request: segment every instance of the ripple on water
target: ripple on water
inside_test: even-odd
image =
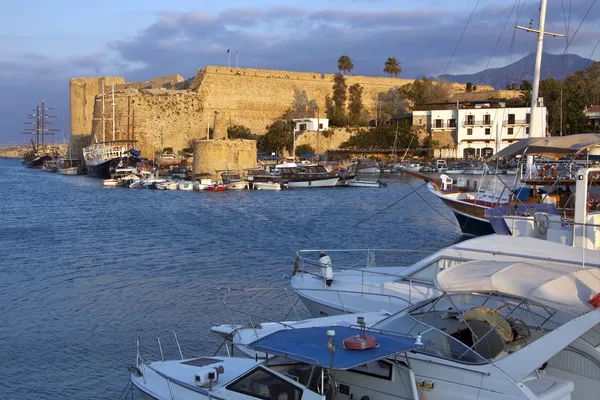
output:
[[[0,391],[6,399],[117,398],[128,381],[126,367],[134,363],[136,335],[141,334],[143,346],[156,355],[154,336],[160,329],[169,328],[177,331],[185,356],[215,351],[218,341],[207,332],[211,324],[226,322],[221,299],[210,291],[218,287],[287,287],[281,275],[292,269],[295,251],[304,248],[403,248],[436,249],[458,241],[459,231],[413,194],[397,205],[356,227],[357,223],[389,205],[422,184],[418,181],[390,177],[387,189],[357,189],[296,190],[276,192],[254,191],[211,193],[108,189],[99,186],[99,181],[83,177],[67,177],[24,168],[15,160],[0,160],[0,185],[3,199],[0,203],[0,351],[2,355]],[[235,299],[241,306],[282,319],[288,301],[280,291],[247,292]],[[454,217],[422,187],[418,192],[450,220]]]

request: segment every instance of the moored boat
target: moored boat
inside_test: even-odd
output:
[[[340,178],[339,174],[332,172],[327,172],[325,168],[321,165],[304,165],[300,167],[293,163],[284,163],[276,166],[276,168],[280,173],[283,181],[285,181],[290,188],[312,188],[335,187]]]
[[[388,184],[378,179],[376,181],[365,179],[353,178],[355,179],[350,180],[347,182],[347,186],[354,187],[364,187],[379,188],[386,187],[387,185]]]
[[[283,184],[276,182],[254,182],[252,187],[256,190],[264,190],[277,191],[282,190],[282,186]]]

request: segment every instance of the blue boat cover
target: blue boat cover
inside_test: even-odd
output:
[[[374,336],[377,340],[377,346],[366,350],[350,350],[342,347],[342,340],[348,337],[359,335],[359,330],[354,328],[339,326],[329,326],[325,327],[316,327],[280,330],[266,336],[248,344],[248,348],[321,367],[338,370],[346,370],[366,363],[412,350],[431,343],[423,339],[421,345],[416,345],[416,339],[411,337],[404,337],[376,332],[366,331],[367,335]],[[335,330],[335,335],[333,341],[335,348],[332,364],[331,354],[327,347],[328,339],[327,330]]]

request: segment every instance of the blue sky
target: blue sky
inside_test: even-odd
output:
[[[392,55],[402,62],[404,70],[401,76],[409,78],[442,74],[448,65],[448,73],[468,73],[480,70],[491,60],[491,66],[505,66],[510,51],[516,12],[511,12],[515,3],[520,8],[519,23],[527,26],[529,19],[537,19],[537,0],[481,0],[452,61],[448,63],[462,31],[477,0],[459,1],[352,0],[292,1],[263,0],[259,3],[247,0],[211,1],[105,0],[101,2],[22,0],[6,3],[0,16],[0,144],[22,144],[26,139],[21,133],[25,116],[43,97],[55,108],[54,115],[68,117],[68,77],[110,75],[125,76],[127,80],[148,80],[155,76],[178,73],[188,78],[205,65],[227,65],[226,48],[239,49],[240,66],[335,73],[337,56],[347,53],[354,59],[356,74],[381,75],[384,60]],[[592,50],[600,38],[600,5],[595,5],[574,39],[569,52],[596,59],[600,59],[600,48],[592,55]],[[548,0],[548,30],[565,33],[569,15],[567,0]],[[512,48],[513,60],[535,50],[535,35],[517,31]],[[579,0],[572,3],[570,14],[570,33],[574,32],[593,0]],[[546,51],[562,53],[565,40],[548,38],[546,42]],[[491,52],[500,37],[496,52]],[[499,36],[508,20],[508,28]]]

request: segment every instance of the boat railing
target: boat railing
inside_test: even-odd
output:
[[[252,288],[236,289],[228,288],[215,290],[215,293],[223,304],[226,315],[226,319],[230,322],[232,327],[241,326],[252,329],[255,337],[260,338],[257,329],[260,329],[260,323],[268,322],[281,325],[285,329],[296,329],[288,320],[291,314],[298,321],[311,318],[305,307],[299,307],[300,296],[287,288]],[[363,298],[372,298],[380,301],[382,306],[389,306],[389,312],[394,313],[402,310],[412,305],[409,293],[409,299],[390,294],[360,292],[349,290],[343,290],[312,288],[297,290],[300,292],[323,292],[336,297],[345,315],[357,312],[346,305],[343,299],[344,295],[354,296],[359,295]],[[234,304],[233,293],[256,293],[259,292],[269,292],[268,298],[273,308],[278,312],[283,311],[283,316],[273,316],[259,315],[254,312],[243,308],[243,306],[252,307],[252,310],[256,309],[256,301],[250,301],[246,298],[236,299],[238,303]],[[274,307],[271,299],[278,299],[286,303],[286,307]],[[280,292],[281,296],[272,295],[274,291]]]
[[[175,400],[178,398],[183,398],[187,396],[176,397],[172,386],[177,386],[192,392],[206,396],[209,400],[213,399],[218,400],[227,400],[221,397],[216,396],[208,390],[189,384],[168,376],[152,366],[141,357],[140,352],[140,339],[138,335],[137,342],[137,348],[136,363],[137,371],[133,372],[135,374],[142,377],[144,384],[147,384],[147,369],[153,372],[158,376],[162,378],[166,381],[169,392],[170,399]]]
[[[361,274],[367,273],[372,275],[393,276],[399,276],[396,274],[383,271],[378,268],[407,267],[421,260],[434,253],[434,251],[410,250],[366,249],[339,250],[331,249],[329,250],[301,250],[296,253],[296,258],[294,268],[294,273],[298,272],[311,274],[320,273],[329,266],[334,270],[345,271],[355,271]],[[328,255],[331,259],[331,264],[326,264],[319,260],[321,254]],[[365,271],[364,268],[377,268],[378,270],[371,270]]]

